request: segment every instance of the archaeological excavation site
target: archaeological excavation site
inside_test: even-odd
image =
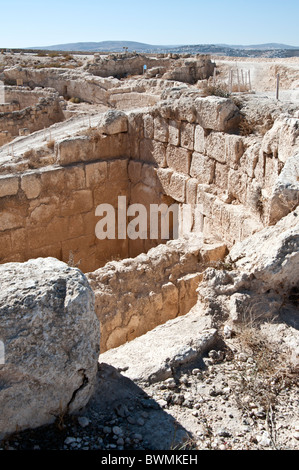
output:
[[[299,449],[298,378],[299,333],[299,58],[262,59],[180,54],[142,54],[126,52],[107,55],[1,51],[0,56],[0,434],[0,449],[31,450],[292,450]],[[153,231],[153,207],[158,213]]]

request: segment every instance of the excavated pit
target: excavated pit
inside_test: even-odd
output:
[[[290,197],[289,175],[294,176],[291,157],[286,163],[286,153],[293,154],[294,148],[292,137],[297,128],[294,118],[283,119],[277,124],[284,129],[280,142],[274,139],[270,130],[263,136],[243,136],[238,133],[240,113],[233,101],[217,97],[202,98],[199,94],[193,93],[166,100],[151,108],[128,112],[112,111],[93,117],[93,124],[75,133],[72,120],[52,129],[56,132],[52,148],[42,151],[41,145],[28,136],[28,144],[32,144],[31,154],[24,154],[22,141],[14,143],[14,155],[8,155],[4,146],[0,155],[1,170],[0,183],[0,263],[20,262],[39,257],[54,257],[79,268],[86,274],[95,293],[95,308],[101,324],[101,352],[116,347],[179,315],[187,313],[197,301],[196,289],[207,266],[222,260],[233,245],[283,217],[294,207],[294,193],[298,194],[298,178],[294,183],[293,193]],[[114,239],[98,240],[95,230],[99,219],[96,210],[101,204],[110,204],[118,218],[120,197],[128,207],[134,204],[143,204],[148,212],[151,204],[188,205],[192,238],[169,241],[159,238],[119,238],[116,231]],[[280,196],[284,186],[288,189],[283,204]]]

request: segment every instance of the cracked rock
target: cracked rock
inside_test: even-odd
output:
[[[94,296],[83,273],[53,258],[39,258],[23,263],[8,263],[0,266],[1,287],[0,292],[0,323],[1,339],[5,346],[5,364],[0,366],[0,406],[2,410],[0,420],[0,437],[13,432],[17,429],[22,430],[52,423],[63,413],[77,411],[87,404],[94,389],[97,371],[97,360],[99,352],[99,323],[94,311]]]

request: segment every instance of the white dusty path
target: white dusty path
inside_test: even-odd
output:
[[[218,77],[223,82],[228,83],[229,75],[229,70],[238,70],[241,78],[241,71],[248,76],[249,71],[252,90],[256,92],[272,98],[276,95],[277,74],[279,73],[280,77],[280,88],[279,99],[283,101],[288,101],[299,102],[299,58],[296,57],[288,59],[264,59],[242,58],[235,58],[213,57],[219,73]],[[235,85],[237,84],[235,75]]]
[[[90,127],[96,127],[99,123],[103,114],[103,113],[92,115],[82,115],[74,117],[62,122],[54,124],[48,128],[33,133],[27,136],[18,137],[11,142],[5,145],[0,148],[0,165],[14,157],[18,157],[22,155],[27,151],[31,149],[38,148],[44,145],[49,141],[53,140],[57,141],[69,137],[73,136],[78,133],[88,129]]]

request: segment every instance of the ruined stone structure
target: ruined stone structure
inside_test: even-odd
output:
[[[60,106],[59,97],[58,93],[54,90],[32,91],[29,89],[22,89],[15,87],[5,87],[5,98],[7,103],[0,104],[0,144],[2,145],[13,140],[16,136],[23,135],[27,135],[35,131],[46,128],[57,122],[63,121],[64,117],[63,112]]]
[[[141,75],[145,73],[146,77],[152,77],[157,76],[161,78],[193,84],[200,80],[208,79],[212,74],[215,66],[208,56],[200,55],[193,58],[183,59],[178,56],[175,59],[172,54],[167,55],[161,54],[155,57],[151,57],[147,55],[133,54],[115,54],[103,57],[99,54],[95,55],[93,63],[87,65],[86,68],[89,72],[97,76],[104,77],[126,78],[132,75]]]
[[[97,57],[80,70],[8,67],[4,69],[2,77],[6,86],[6,102],[0,106],[0,263],[17,272],[19,267],[33,259],[53,257],[83,271],[94,294],[94,309],[101,329],[101,353],[124,344],[166,322],[188,313],[200,298],[207,312],[221,310],[215,298],[215,281],[225,298],[223,305],[238,315],[240,305],[247,301],[243,289],[250,291],[249,270],[246,279],[222,274],[227,266],[238,268],[239,259],[234,247],[240,243],[242,247],[276,224],[286,236],[296,236],[295,210],[299,202],[299,130],[298,111],[290,104],[275,103],[265,98],[257,102],[251,95],[224,97],[206,95],[206,81],[213,73],[214,65],[207,57],[184,59],[119,56],[105,58]],[[161,234],[155,239],[126,237],[101,240],[96,236],[97,206],[109,203],[119,215],[119,197],[125,200],[126,208],[135,203],[144,205],[148,211],[151,204],[189,206],[189,223],[187,233],[180,232],[180,239],[165,240]],[[288,277],[298,261],[290,247],[290,261],[286,272]],[[118,78],[133,74],[141,75],[122,81]],[[294,278],[286,291],[297,286]],[[170,239],[176,238],[171,224]],[[229,262],[227,257],[230,251],[234,255]],[[254,288],[254,296],[263,294]],[[143,65],[147,65],[147,72],[143,75]],[[278,304],[274,300],[273,315]],[[286,295],[284,290],[277,295]],[[75,105],[70,98],[76,98]]]

